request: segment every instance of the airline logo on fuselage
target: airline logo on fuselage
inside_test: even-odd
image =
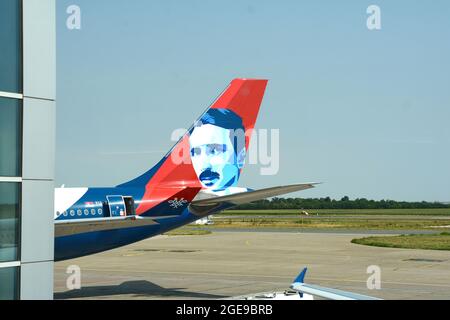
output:
[[[178,207],[183,207],[188,201],[183,198],[182,198],[178,200],[178,198],[174,198],[173,200],[169,200],[168,202],[170,206],[171,207],[175,209],[180,208]]]

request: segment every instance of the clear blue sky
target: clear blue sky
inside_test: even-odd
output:
[[[280,172],[274,176],[261,176],[257,165],[246,166],[239,185],[255,188],[301,182],[322,181],[322,186],[293,196],[339,198],[345,195],[377,199],[450,201],[450,2],[446,0],[424,1],[315,1],[237,1],[57,0],[57,148],[56,183],[68,186],[111,186],[141,174],[157,162],[172,145],[170,138],[172,130],[189,126],[234,77],[260,77],[270,79],[257,124],[258,128],[280,128]],[[381,6],[382,31],[369,31],[366,26],[366,9],[371,3]],[[82,12],[82,30],[66,29],[66,8],[72,4],[80,5]]]

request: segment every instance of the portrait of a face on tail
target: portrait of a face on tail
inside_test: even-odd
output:
[[[245,129],[243,125],[241,117],[231,110],[225,109],[209,109],[195,124],[189,132],[190,155],[193,167],[203,187],[213,191],[220,191],[230,187],[235,186],[239,179],[240,172],[244,164],[246,154],[245,141]]]

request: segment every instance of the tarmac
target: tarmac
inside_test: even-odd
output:
[[[127,246],[95,255],[55,263],[54,299],[219,299],[261,292],[282,291],[286,289],[304,266],[309,268],[304,282],[312,284],[364,294],[384,299],[450,299],[450,252],[446,251],[381,248],[352,244],[350,240],[364,235],[348,233],[251,232],[245,231],[215,232],[209,235],[179,236],[158,236]],[[66,273],[68,266],[77,265],[81,271],[81,289],[68,290],[67,284],[70,274]],[[367,272],[368,266],[379,266],[381,289],[367,289],[367,281],[370,276]]]

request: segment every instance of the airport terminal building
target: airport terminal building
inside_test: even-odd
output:
[[[0,299],[53,299],[53,278],[54,234],[53,216],[54,178],[55,112],[55,0],[0,0],[0,172]]]

